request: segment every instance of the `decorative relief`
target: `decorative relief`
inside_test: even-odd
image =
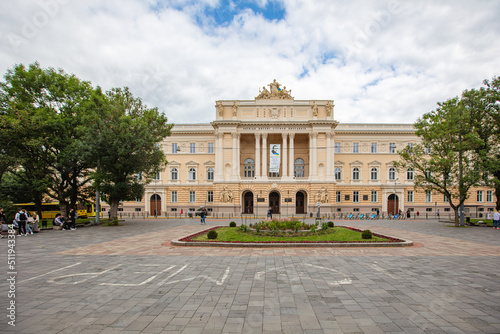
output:
[[[281,110],[282,109],[277,108],[270,108],[268,113],[270,118],[277,119],[279,116],[280,118]]]
[[[294,99],[291,95],[291,90],[287,90],[285,85],[282,89],[280,84],[274,79],[272,83],[271,83],[267,85],[271,88],[268,90],[264,85],[261,91],[259,88],[259,95],[255,98],[256,100],[267,99],[274,99],[272,100],[281,99],[288,99],[292,100]]]
[[[318,116],[318,106],[316,102],[317,101],[314,101],[312,107],[311,106],[313,116],[316,117]]]
[[[327,203],[329,199],[329,195],[328,191],[326,187],[323,187],[323,188],[317,191],[316,196],[316,201],[322,203]]]
[[[222,102],[223,101],[217,101],[216,103],[216,107],[219,117],[222,117],[223,116],[223,112],[224,108]]]
[[[234,101],[232,107],[233,113],[233,117],[236,117],[237,115],[238,105],[237,107],[236,101]]]
[[[220,198],[220,202],[223,203],[232,203],[233,201],[233,196],[232,191],[227,189],[227,186],[224,186],[223,190],[221,191]]]

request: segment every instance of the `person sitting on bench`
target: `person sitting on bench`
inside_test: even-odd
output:
[[[57,226],[61,226],[63,230],[70,230],[69,223],[65,221],[64,217],[60,214],[58,213],[55,218],[54,221],[54,225]]]

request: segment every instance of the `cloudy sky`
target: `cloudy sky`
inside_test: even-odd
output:
[[[38,61],[42,67],[60,68],[105,89],[127,86],[150,106],[158,107],[174,123],[192,123],[211,122],[215,117],[215,100],[254,99],[260,88],[275,79],[292,91],[295,99],[335,99],[335,118],[341,122],[412,123],[424,113],[435,109],[436,103],[458,95],[465,89],[481,86],[483,80],[500,74],[500,0],[451,0],[447,1],[371,0],[348,1],[332,0],[172,0],[168,1],[138,0],[23,0],[0,2],[0,71],[2,75],[16,64]]]

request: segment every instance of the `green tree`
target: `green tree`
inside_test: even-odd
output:
[[[486,80],[484,82],[485,87],[478,89],[465,90],[462,95],[462,103],[471,115],[471,120],[474,132],[477,134],[481,141],[475,152],[479,159],[483,173],[483,180],[486,184],[495,188],[496,200],[496,209],[500,209],[500,109],[500,77],[497,77],[490,81]]]
[[[481,174],[477,156],[474,151],[482,144],[480,138],[473,130],[470,111],[463,106],[458,96],[438,104],[436,110],[425,114],[414,123],[416,134],[422,141],[413,147],[407,147],[399,152],[401,160],[395,164],[400,169],[412,168],[415,172],[415,187],[425,190],[439,192],[448,198],[450,206],[455,212],[455,226],[459,225],[458,209],[465,201],[471,188],[481,183]]]
[[[4,154],[12,158],[10,170],[20,177],[27,175],[25,181],[42,193],[59,201],[62,215],[66,215],[69,208],[75,206],[80,197],[81,188],[88,182],[88,176],[91,160],[84,160],[85,144],[81,139],[86,132],[86,125],[82,120],[88,106],[93,90],[90,83],[78,79],[77,77],[52,68],[42,69],[38,63],[33,63],[27,68],[21,64],[7,71],[4,82],[0,83],[0,127],[2,139],[9,138],[8,144],[4,148]]]
[[[120,201],[133,200],[143,197],[144,187],[165,164],[165,158],[160,146],[160,142],[169,135],[172,125],[167,123],[167,118],[155,108],[149,108],[143,104],[142,100],[133,96],[128,89],[115,88],[104,95],[98,92],[94,93],[93,111],[86,123],[91,124],[92,130],[87,133],[86,140],[98,166],[94,173],[94,185],[102,192],[103,198],[110,206],[111,219],[116,219]]]

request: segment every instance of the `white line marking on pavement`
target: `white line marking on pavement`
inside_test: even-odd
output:
[[[352,284],[352,280],[347,276],[341,272],[335,269],[329,268],[322,266],[315,265],[311,264],[304,264],[306,265],[314,267],[320,269],[325,269],[329,271],[338,273],[345,277],[344,278],[344,279],[339,281],[327,282],[330,285],[337,285],[348,284]]]
[[[182,271],[188,266],[186,265],[185,265],[178,270],[177,271],[170,275],[162,281],[159,283],[158,284],[158,285],[162,285],[171,278],[173,277]]]
[[[141,286],[152,281],[154,279],[161,273],[168,271],[174,267],[176,266],[174,265],[171,266],[159,272],[155,275],[152,276],[140,283],[135,284],[131,283],[102,283],[98,285],[117,286]]]
[[[377,271],[386,275],[394,279],[397,279],[397,277],[391,274],[384,269],[380,267],[376,264],[375,264],[376,262],[373,264],[368,265]]]
[[[79,262],[65,267],[63,267],[59,269],[54,270],[47,273],[30,278],[19,282],[20,283],[21,283],[35,279],[52,273],[65,269],[73,267],[77,265],[81,264],[81,262]]]
[[[71,274],[60,276],[57,277],[47,281],[48,283],[65,284],[71,284],[75,285],[86,281],[91,278],[94,278],[119,267],[121,264],[118,265],[113,267],[105,270],[101,272],[89,273],[83,273]],[[70,277],[75,277],[77,276],[90,276],[87,278],[82,280],[69,283],[60,283],[55,280],[59,280]]]

